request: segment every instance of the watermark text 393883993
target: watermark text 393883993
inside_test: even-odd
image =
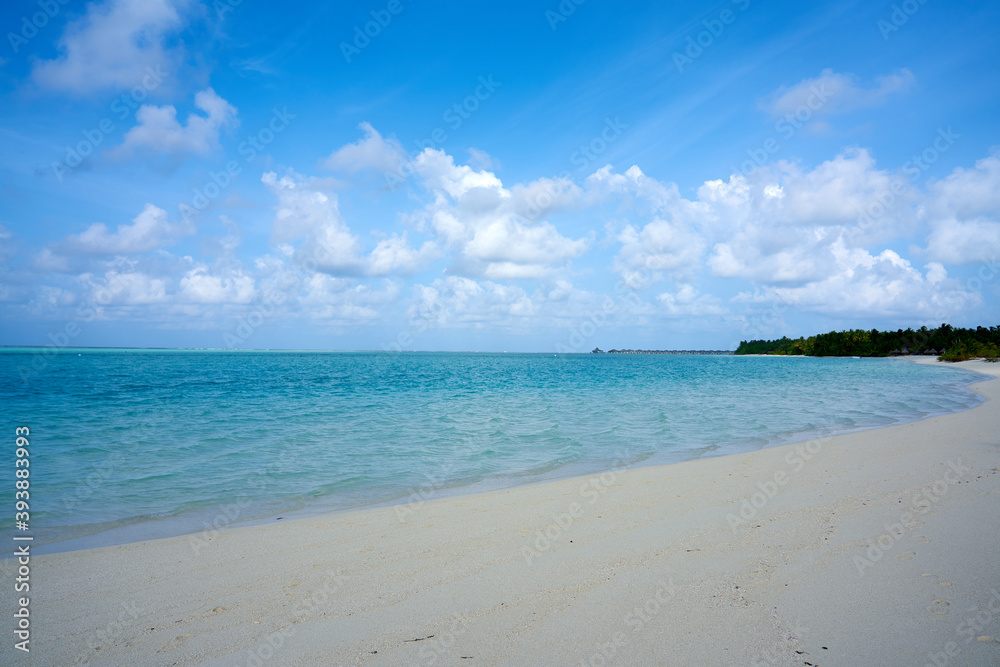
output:
[[[14,647],[25,652],[30,652],[30,599],[28,595],[30,588],[30,541],[34,538],[26,534],[15,533],[13,538],[15,546],[14,553],[17,567],[14,588],[15,593],[23,596],[17,598],[16,611],[14,615]],[[18,532],[25,533],[29,530],[30,470],[29,427],[22,426],[15,429],[15,523]]]

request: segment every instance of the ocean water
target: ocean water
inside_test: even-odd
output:
[[[982,400],[966,387],[985,376],[955,368],[933,368],[898,359],[771,358],[704,355],[655,355],[123,350],[0,348],[0,393],[3,397],[3,431],[9,439],[4,460],[13,472],[15,427],[30,427],[31,528],[37,551],[79,548],[362,506],[414,503],[448,494],[503,487],[625,466],[657,464],[749,450],[829,434],[896,424],[969,408]],[[14,533],[12,480],[0,488],[0,497],[11,510],[0,517],[3,535]]]

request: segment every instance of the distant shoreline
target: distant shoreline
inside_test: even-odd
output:
[[[568,665],[567,646],[585,656],[595,642],[621,635],[622,656],[660,664],[677,655],[684,664],[746,664],[763,655],[799,660],[830,655],[839,664],[915,662],[963,639],[955,614],[941,615],[942,609],[988,608],[998,594],[984,583],[995,579],[996,494],[1000,491],[999,411],[1000,385],[988,378],[970,387],[988,400],[972,409],[915,422],[676,464],[625,469],[469,495],[426,499],[403,518],[393,506],[221,529],[208,542],[195,544],[186,536],[40,556],[31,564],[52,594],[32,600],[51,632],[38,654],[46,664],[68,664],[78,655],[95,655],[80,639],[114,628],[115,640],[99,648],[102,660],[138,664],[159,660],[163,645],[180,648],[176,656],[229,665],[276,636],[282,642],[282,662],[316,665],[315,655],[335,664],[373,655],[395,664],[412,663],[422,656],[471,656]],[[963,642],[961,655],[973,665],[995,660],[995,641]],[[726,642],[685,643],[707,627],[724,629]],[[963,362],[960,367],[997,377],[1000,369],[981,362]],[[121,623],[123,599],[133,606],[136,622]],[[645,610],[649,632],[632,632],[642,619],[635,610]],[[117,573],[113,587],[107,584],[107,572]]]

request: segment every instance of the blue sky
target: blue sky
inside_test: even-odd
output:
[[[738,1],[716,3],[517,2],[484,6],[404,0],[302,7],[238,0],[38,0],[4,3],[0,65],[0,344],[168,347],[570,351],[594,348],[731,349],[742,339],[802,335],[835,329],[1000,323],[1000,6],[988,2],[810,3]]]

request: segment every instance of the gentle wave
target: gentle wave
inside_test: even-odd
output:
[[[71,350],[45,355],[46,365],[26,382],[20,373],[38,357],[37,349],[0,350],[0,384],[7,403],[4,427],[31,426],[32,520],[39,543],[85,546],[200,529],[238,500],[240,510],[225,525],[295,512],[310,512],[425,499],[459,491],[495,488],[628,465],[667,463],[753,449],[817,436],[902,423],[972,407],[982,399],[966,387],[983,376],[956,368],[931,368],[896,359],[785,359],[707,355],[579,355],[523,354],[250,352],[141,350]],[[13,530],[10,518],[0,518],[0,528]]]

